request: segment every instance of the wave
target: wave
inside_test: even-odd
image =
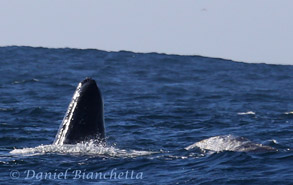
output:
[[[251,111],[247,111],[249,112],[242,112],[236,113],[239,115],[255,115],[255,112]]]

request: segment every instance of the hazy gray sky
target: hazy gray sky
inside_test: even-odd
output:
[[[293,0],[247,0],[243,1],[229,0],[122,0],[118,1],[102,0],[44,0],[40,1],[30,0],[9,0],[5,1],[0,0],[0,46],[15,45],[54,47],[93,48],[112,51],[125,50],[140,52],[154,52],[178,54],[199,55],[231,59],[239,61],[289,64],[293,64]]]

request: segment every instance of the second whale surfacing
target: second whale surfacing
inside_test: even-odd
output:
[[[199,148],[205,150],[209,150],[217,152],[225,151],[242,152],[251,152],[255,153],[268,152],[274,152],[278,151],[278,150],[272,147],[263,145],[261,144],[255,143],[244,137],[242,137],[231,135],[219,135],[221,136],[216,136],[205,139],[195,143],[187,147],[185,147],[186,150],[190,150],[194,148]]]
[[[58,131],[53,144],[57,145],[70,144],[74,144],[86,141],[93,140],[99,142],[105,142],[105,137],[104,114],[104,108],[102,96],[100,91],[95,81],[91,78],[87,78],[79,83],[73,96],[70,104]]]

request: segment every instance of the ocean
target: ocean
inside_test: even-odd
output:
[[[109,52],[92,49],[55,49],[11,46],[0,48],[0,184],[202,184],[229,184],[238,185],[247,184],[286,185],[293,184],[293,136],[293,66],[285,65],[251,64],[216,58],[197,56],[184,56],[153,53],[137,53],[125,51]],[[87,77],[95,79],[102,93],[104,101],[105,121],[107,145],[102,147],[91,142],[60,146],[52,145],[56,134],[78,83]],[[275,150],[254,151],[247,149],[254,142],[256,147],[266,146]]]

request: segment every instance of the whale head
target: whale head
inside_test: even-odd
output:
[[[66,113],[55,138],[54,144],[58,145],[69,144],[74,144],[79,143],[84,141],[93,140],[101,142],[105,141],[104,111],[103,101],[101,92],[98,87],[95,81],[91,78],[87,78],[79,83],[75,91]]]

